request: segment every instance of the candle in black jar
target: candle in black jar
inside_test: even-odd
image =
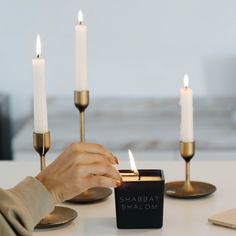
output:
[[[123,184],[115,189],[116,218],[118,228],[161,228],[163,224],[163,215],[164,193],[164,175],[162,170],[154,169],[143,169],[137,170],[131,151],[129,151],[129,155],[131,166],[131,170],[119,170],[123,180]]]

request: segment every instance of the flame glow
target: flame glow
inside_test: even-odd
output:
[[[189,87],[189,78],[187,74],[185,74],[184,79],[184,87],[187,88]]]
[[[39,58],[41,54],[41,42],[39,34],[37,35],[36,44],[36,57]]]
[[[83,14],[81,10],[79,10],[78,15],[78,20],[81,25],[83,22]]]
[[[132,150],[128,150],[129,157],[131,169],[134,173],[134,174],[139,175],[139,173],[136,167],[136,166],[133,155],[131,151]]]

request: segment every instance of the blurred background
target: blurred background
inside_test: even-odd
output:
[[[33,107],[32,98],[33,94],[32,59],[35,55],[35,43],[37,32],[42,37],[42,56],[46,61],[46,70],[49,122],[52,138],[52,147],[48,157],[54,159],[70,142],[79,140],[79,115],[73,104],[74,74],[75,33],[74,28],[77,23],[77,15],[79,8],[83,11],[88,30],[88,45],[89,85],[92,101],[87,113],[87,140],[104,144],[123,159],[127,158],[127,148],[132,149],[136,158],[179,159],[178,149],[180,117],[179,106],[179,91],[182,86],[184,74],[189,74],[191,87],[194,93],[194,103],[195,135],[197,143],[199,159],[232,159],[236,157],[236,2],[232,0],[219,1],[209,0],[181,0],[177,1],[143,0],[121,0],[117,1],[103,0],[74,0],[68,1],[58,0],[42,1],[28,0],[0,0],[0,109],[0,159],[32,160],[37,156],[32,147],[33,115]]]

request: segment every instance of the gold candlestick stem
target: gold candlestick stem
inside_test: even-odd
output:
[[[63,225],[73,220],[77,217],[77,212],[72,209],[64,207],[56,206],[52,212],[48,215],[43,218],[36,226],[35,228],[40,229],[38,228],[42,229],[51,228]],[[35,133],[34,131],[33,136],[33,144],[34,148],[39,155],[40,157],[40,167],[41,171],[45,169],[46,167],[46,154],[50,148],[51,143],[50,142],[50,132],[44,133]]]
[[[194,191],[193,190],[193,189],[190,182],[190,162],[186,162],[185,165],[185,177],[184,190],[188,192]]]
[[[85,111],[89,104],[89,91],[74,91],[74,103],[77,109],[79,110],[80,114],[80,139],[81,143],[85,143]],[[80,203],[89,203],[101,200],[107,198],[112,193],[111,189],[107,188],[91,188],[70,200],[69,201],[69,202]]]
[[[84,143],[85,143],[85,114],[83,110],[81,113],[80,111],[80,134],[81,142]]]
[[[41,171],[45,169],[46,167],[46,160],[45,156],[41,155],[43,156],[40,156],[40,169]]]
[[[215,192],[216,188],[215,186],[208,183],[201,182],[197,181],[191,181],[190,178],[190,162],[193,157],[195,153],[195,142],[180,142],[180,153],[182,157],[185,161],[185,181],[178,181],[166,183],[165,190],[166,194],[171,197],[178,198],[197,198],[206,196],[214,192]]]

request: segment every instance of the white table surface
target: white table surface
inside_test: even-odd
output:
[[[35,231],[33,235],[40,236],[59,236],[63,235],[70,236],[111,236],[115,235],[156,236],[179,236],[177,235],[186,236],[200,236],[210,235],[219,236],[236,235],[236,230],[215,226],[208,223],[208,216],[224,210],[236,207],[236,161],[192,161],[192,176],[194,180],[209,181],[217,186],[217,191],[212,196],[205,198],[193,200],[178,200],[165,197],[164,214],[164,225],[162,229],[126,230],[121,230],[116,228],[114,196],[110,196],[106,201],[87,205],[62,204],[75,209],[78,213],[78,218],[72,223],[64,227],[48,230]],[[39,166],[37,162],[32,161],[22,162],[0,162],[0,186],[4,188],[8,188],[13,186],[27,175],[36,175]],[[182,179],[184,174],[184,163],[181,161],[161,161],[157,162],[149,161],[138,161],[137,166],[143,168],[160,168],[164,170],[166,181]],[[128,163],[122,163],[121,168],[128,167]]]

